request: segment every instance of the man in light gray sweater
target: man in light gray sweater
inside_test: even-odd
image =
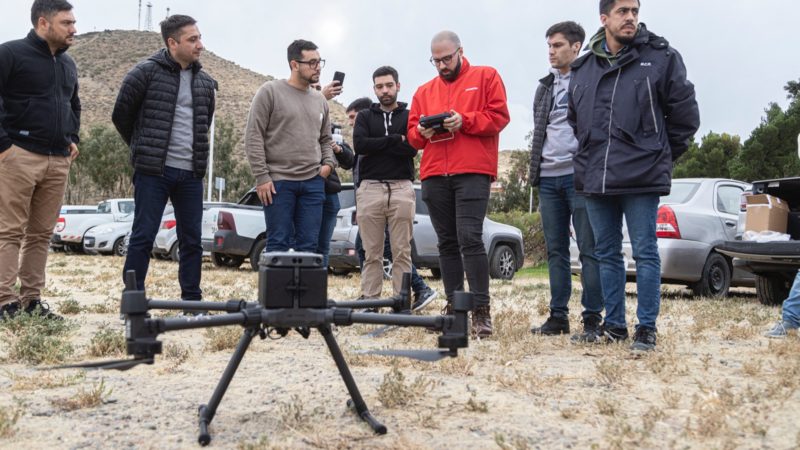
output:
[[[256,181],[258,195],[263,204],[267,229],[267,251],[286,251],[293,247],[296,251],[314,252],[317,246],[325,195],[324,180],[336,166],[331,146],[332,141],[328,105],[324,95],[309,86],[319,81],[320,73],[325,61],[321,59],[316,45],[310,41],[296,40],[287,49],[291,74],[289,80],[276,80],[265,83],[257,92],[252,102],[245,131],[245,150]]]

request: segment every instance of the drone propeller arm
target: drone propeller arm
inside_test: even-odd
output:
[[[148,309],[176,310],[187,311],[217,311],[233,313],[244,310],[247,306],[247,302],[240,300],[230,300],[226,302],[213,302],[209,301],[197,302],[183,301],[161,300],[154,300],[152,299],[148,301]]]
[[[353,312],[350,316],[353,323],[392,325],[405,326],[424,327],[433,328],[439,330],[443,328],[445,321],[445,316],[420,316],[400,314],[389,314],[361,313]]]

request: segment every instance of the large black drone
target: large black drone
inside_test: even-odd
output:
[[[143,291],[136,290],[135,273],[131,270],[126,275],[126,288],[122,294],[121,314],[125,321],[127,353],[134,359],[76,364],[61,367],[127,370],[139,364],[153,364],[155,355],[162,353],[162,342],[156,339],[160,333],[179,330],[237,325],[244,327],[243,334],[207,405],[199,406],[199,443],[204,446],[210,443],[209,425],[251,341],[257,335],[264,339],[269,335],[286,336],[292,329],[307,339],[313,327],[322,335],[351,397],[347,403],[377,434],[385,434],[388,429],[371,415],[360,393],[331,329],[331,325],[348,326],[356,323],[392,326],[426,327],[443,333],[438,338],[438,350],[382,350],[367,352],[372,354],[407,357],[427,361],[457,356],[457,350],[468,346],[468,313],[473,307],[472,294],[460,292],[455,294],[452,315],[428,316],[411,316],[410,311],[410,274],[405,274],[400,295],[380,300],[336,301],[327,299],[327,272],[320,255],[288,252],[263,254],[260,263],[257,301],[197,302],[149,300]],[[153,318],[148,312],[153,309],[194,311],[199,312],[218,311],[226,314],[177,317],[173,318]],[[355,312],[356,309],[390,307],[395,314],[380,314],[372,312]]]

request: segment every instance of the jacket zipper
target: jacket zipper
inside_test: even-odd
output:
[[[609,120],[608,133],[608,142],[606,151],[605,155],[602,188],[601,192],[604,194],[606,193],[606,182],[608,159],[611,143],[612,136],[611,135],[613,120],[613,107],[614,101],[619,79],[621,75],[622,67],[619,67],[617,75],[615,81],[610,104]]]
[[[55,106],[54,110],[56,113],[56,126],[53,134],[51,138],[50,153],[51,155],[56,145],[56,140],[61,128],[61,97],[59,87],[60,84],[58,78],[58,66],[56,56],[52,56],[53,63],[54,83],[53,83]]]
[[[658,123],[656,119],[656,116],[654,108],[653,98],[649,75],[647,78],[647,84],[650,103],[650,107],[654,122],[654,125],[656,134],[660,133],[659,132],[658,127]]]

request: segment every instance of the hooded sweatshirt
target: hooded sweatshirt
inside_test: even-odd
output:
[[[356,118],[353,134],[354,150],[359,156],[359,180],[414,180],[414,168],[413,159],[418,151],[402,138],[406,133],[409,112],[406,103],[399,102],[397,107],[392,111],[383,111],[380,104],[376,103],[372,104],[370,108],[359,112]]]
[[[568,89],[571,78],[571,71],[563,76],[558,69],[550,69],[554,77],[551,90],[553,99],[548,119],[546,137],[544,142],[540,167],[540,177],[554,177],[568,175],[573,173],[573,167],[572,160],[578,147],[578,142],[571,127],[567,121],[567,113],[569,96]]]

